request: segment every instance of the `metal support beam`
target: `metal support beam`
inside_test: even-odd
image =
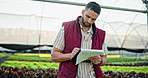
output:
[[[55,0],[34,0],[32,1],[36,1],[49,2],[54,3],[65,4],[74,5],[81,6],[85,6],[86,4],[85,3],[71,2],[67,1]],[[102,6],[101,4],[101,8],[107,9],[120,10],[125,11],[138,12],[143,13],[147,13],[147,11],[146,10],[142,10],[132,9],[122,8],[116,7],[106,6]]]
[[[142,0],[145,5],[146,5],[147,11],[147,36],[148,34],[148,0]],[[147,50],[146,50],[148,47],[148,38],[147,41],[145,48],[145,52],[147,52]]]

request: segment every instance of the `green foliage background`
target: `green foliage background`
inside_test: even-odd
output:
[[[20,68],[25,66],[25,67],[29,68],[38,69],[38,68],[45,69],[51,68],[58,69],[59,63],[51,62],[53,63],[47,62],[37,62],[21,61],[7,61],[9,60],[5,61],[4,63],[0,64],[0,67],[5,66],[17,67]],[[137,73],[141,72],[148,73],[148,66],[143,66],[139,67],[129,66],[131,67],[127,66],[101,66],[101,68],[103,71],[107,71],[120,72],[128,72],[135,71]],[[46,57],[32,56],[28,55],[26,56],[14,55],[16,54],[12,55],[3,53],[0,53],[0,57],[6,56],[10,56],[6,59],[14,59],[23,60],[21,59],[28,60],[40,60],[51,61],[51,58],[50,57]],[[148,59],[142,59],[138,58],[140,59],[134,58],[124,58],[124,63],[122,58],[108,58],[108,62],[106,63],[121,64],[136,63],[144,62],[148,62]]]

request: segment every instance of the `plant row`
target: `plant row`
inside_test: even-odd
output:
[[[52,68],[46,69],[45,70],[41,69],[36,69],[28,68],[24,67],[20,68],[6,67],[4,66],[0,68],[0,78],[57,78],[57,70]],[[137,73],[133,71],[128,73],[115,72],[111,71],[105,71],[107,72],[103,72],[105,78],[148,78],[148,73]]]
[[[3,66],[5,67],[1,67],[0,70],[0,78],[57,78],[57,70],[53,69],[54,68],[44,69],[46,70],[40,69],[35,69],[29,68],[29,69],[25,67],[19,68],[7,67]]]
[[[143,62],[145,63],[135,63],[123,64],[117,64],[107,63],[106,66],[148,66],[148,62]],[[44,60],[31,60],[19,59],[6,59],[9,61],[23,61],[36,62],[52,62],[54,61],[50,61],[46,60],[48,61]]]
[[[113,64],[109,63],[111,64],[106,64],[106,66],[148,66],[148,62],[143,62],[145,63],[135,63],[123,64]]]
[[[4,66],[8,66],[22,68],[20,67],[26,66],[28,68],[38,69],[39,68],[46,69],[51,68],[58,69],[59,63],[49,62],[33,62],[19,61],[6,61],[0,65],[0,67]],[[101,66],[101,68],[103,71],[107,71],[120,72],[128,72],[126,73],[133,71],[135,71],[137,73],[141,72],[148,73],[147,69],[148,71],[148,66],[133,67],[132,65],[132,67],[128,66]]]
[[[129,72],[130,73],[117,72],[110,71],[106,71],[105,73],[104,71],[104,77],[107,78],[148,78],[148,73],[142,73],[144,72],[137,73],[133,71]]]
[[[28,55],[19,55],[15,54],[11,55],[11,54],[0,53],[0,57],[5,56],[9,56],[8,59],[18,59],[22,60],[20,59],[31,60],[42,60],[51,61],[51,58],[49,57],[40,57],[37,55],[32,55],[29,53],[25,53]],[[108,63],[117,62],[147,62],[148,60],[148,59],[136,58],[109,58],[107,59]],[[51,54],[46,54],[49,55]]]
[[[124,63],[128,62],[126,63],[131,62],[148,62],[148,59],[144,58],[143,59],[141,58],[129,58],[125,57],[123,58],[109,58],[108,57],[107,62],[111,63],[111,62],[115,63],[113,62],[126,62]]]
[[[56,63],[51,62],[53,63],[49,62],[36,62],[22,61],[5,61],[4,63],[0,64],[0,67],[5,66],[16,67],[20,68],[26,66],[28,68],[38,69],[39,68],[46,69],[51,68],[58,69],[58,65],[60,64]]]
[[[44,60],[33,60],[21,59],[5,59],[8,61],[23,61],[36,62],[52,62],[54,61]]]
[[[137,73],[142,73],[140,72],[147,73],[148,73],[147,69],[148,71],[148,66],[139,67],[135,67],[123,66],[101,66],[102,71],[108,71],[119,72],[128,73],[132,71],[136,72]]]

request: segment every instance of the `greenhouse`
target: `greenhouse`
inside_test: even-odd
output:
[[[73,0],[75,1],[67,0],[15,0],[11,1],[7,0],[0,0],[0,59],[0,78],[57,78],[57,71],[59,66],[59,62],[53,62],[51,59],[51,52],[53,48],[53,44],[58,32],[62,28],[62,23],[68,21],[73,20],[77,18],[77,16],[81,16],[81,12],[86,4],[92,0]],[[108,51],[107,58],[108,56],[107,64],[101,67],[105,78],[148,78],[148,19],[148,0],[109,0],[111,1],[105,0],[93,0],[101,5],[101,13],[98,18],[95,22],[96,26],[101,29],[106,31],[105,43],[106,43]]]

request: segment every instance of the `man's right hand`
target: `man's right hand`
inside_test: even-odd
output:
[[[79,52],[80,48],[75,47],[72,51],[72,53],[70,53],[70,59],[71,59]]]
[[[65,54],[62,52],[63,51],[54,47],[53,48],[53,49],[51,53],[52,59],[52,61],[59,62],[67,61],[68,60],[72,60],[73,57],[78,53],[80,49],[78,48],[74,48],[71,53],[65,53]]]

